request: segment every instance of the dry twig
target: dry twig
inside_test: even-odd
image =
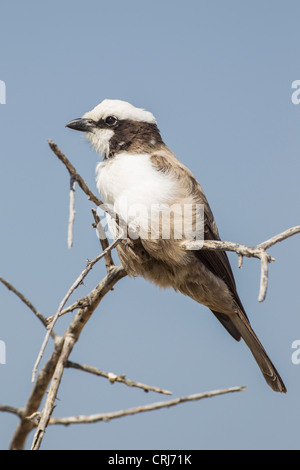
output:
[[[73,243],[73,229],[75,218],[75,212],[76,214],[75,207],[75,194],[76,180],[73,175],[70,179],[70,196],[69,211],[68,232],[68,240],[67,238],[68,243],[68,247],[69,249],[72,247]]]
[[[3,284],[18,297],[19,297],[22,302],[29,308],[42,323],[47,329],[48,324],[47,320],[34,306],[30,301],[28,298],[27,298],[19,291],[9,282],[1,277],[0,278],[0,282]],[[52,337],[55,341],[56,335],[55,333],[52,329],[51,334]]]
[[[60,149],[58,147],[50,138],[48,142],[50,147],[54,153],[65,166],[70,174],[70,177],[77,181],[80,187],[90,200],[98,206],[103,204],[103,202],[91,191],[82,177],[77,173],[75,168]]]
[[[29,432],[36,427],[36,431],[32,445],[32,449],[39,449],[48,424],[57,424],[88,423],[98,421],[105,421],[142,412],[173,406],[184,402],[197,400],[222,394],[245,390],[245,387],[236,387],[197,394],[115,412],[64,418],[51,418],[64,368],[70,366],[106,377],[112,382],[120,382],[124,384],[162,393],[171,393],[167,391],[129,380],[122,376],[104,372],[89,366],[81,366],[68,361],[71,352],[80,335],[82,330],[102,299],[126,273],[123,267],[114,265],[111,255],[111,250],[120,242],[121,236],[110,245],[105,237],[100,236],[103,252],[92,261],[88,261],[86,267],[70,288],[61,302],[55,315],[50,317],[51,325],[33,306],[30,301],[19,292],[9,283],[0,278],[1,282],[12,291],[29,307],[48,329],[44,342],[32,375],[36,373],[38,364],[50,334],[55,338],[53,352],[39,373],[25,407],[17,408],[1,405],[0,411],[6,411],[19,416],[20,420],[11,442],[11,449],[22,449]],[[237,252],[239,259],[239,266],[242,265],[243,256],[259,258],[261,262],[261,280],[259,300],[263,300],[266,293],[268,277],[268,263],[274,260],[266,251],[271,246],[295,234],[300,232],[300,226],[296,226],[254,247],[249,247],[235,243],[210,240],[206,240],[197,247],[197,241],[190,241],[183,244],[183,249],[202,249],[232,251]],[[69,173],[71,182],[70,203],[69,232],[69,246],[72,240],[71,234],[74,221],[74,200],[71,195],[77,181],[79,186],[92,202],[104,210],[119,223],[119,227],[125,228],[124,221],[119,220],[113,212],[103,204],[101,200],[91,192],[86,183],[56,144],[49,140],[49,145],[54,153],[66,167]],[[70,296],[81,283],[95,263],[99,261],[104,256],[108,275],[86,296],[78,300],[68,307],[63,308]],[[79,310],[64,333],[60,338],[54,334],[53,327],[58,317],[64,313],[75,309]],[[49,391],[42,412],[38,411],[50,383]],[[100,221],[95,211],[93,212],[95,222],[97,226]],[[38,415],[39,421],[34,420]]]
[[[92,213],[94,218],[95,224],[93,224],[93,227],[96,228],[97,232],[103,251],[107,249],[109,245],[107,238],[105,234],[105,231],[101,223],[100,218],[98,215],[96,210],[92,208]],[[105,261],[107,272],[113,265],[114,267],[114,262],[113,262],[111,250],[109,250],[105,256]]]
[[[33,369],[32,376],[32,382],[34,381],[38,365],[42,357],[50,335],[57,320],[61,314],[63,308],[65,304],[74,291],[80,286],[87,275],[94,265],[102,258],[111,250],[116,247],[123,237],[121,236],[115,240],[109,247],[97,256],[94,260],[90,261],[88,260],[86,267],[81,273],[70,288],[62,300],[57,311],[48,327],[48,330],[39,353],[35,364]]]
[[[168,395],[172,395],[172,392],[165,390],[161,388],[148,385],[128,379],[124,375],[120,376],[110,372],[108,373],[101,370],[92,366],[86,365],[82,365],[69,361],[64,366],[68,368],[72,368],[90,373],[99,376],[107,378],[112,384],[116,382],[122,383],[130,387],[136,387],[142,389],[146,392],[152,391],[158,393]]]
[[[24,418],[21,420],[16,429],[10,447],[12,449],[23,449],[26,438],[35,425],[31,420],[25,419],[37,411],[46,392],[48,386],[51,380],[49,392],[45,405],[41,413],[41,417],[42,425],[40,425],[38,438],[35,442],[35,448],[39,448],[45,430],[44,426],[49,418],[49,412],[52,413],[53,408],[49,407],[49,399],[52,404],[53,388],[51,392],[51,386],[55,387],[55,381],[51,381],[55,372],[58,379],[61,372],[61,365],[57,368],[66,338],[74,338],[77,341],[85,325],[103,298],[114,286],[119,280],[126,276],[126,272],[122,266],[115,266],[105,277],[87,296],[87,304],[83,307],[79,309],[63,336],[56,341],[54,351],[41,370],[38,374],[29,398],[27,403],[23,411]],[[68,339],[64,349],[64,354],[71,352],[70,344]],[[43,415],[45,417],[42,422]]]
[[[279,234],[254,247],[249,247],[241,244],[225,241],[210,240],[198,241],[192,240],[182,243],[183,248],[188,250],[207,249],[215,251],[227,251],[236,252],[239,257],[239,268],[242,264],[242,256],[253,257],[260,259],[261,263],[261,274],[260,287],[258,299],[260,302],[264,300],[266,295],[268,280],[268,263],[275,260],[265,251],[277,243],[286,239],[300,232],[300,226],[296,226],[291,228],[290,228]]]
[[[110,270],[110,271],[107,275],[88,295],[89,301],[89,305],[79,310],[63,335],[62,342],[58,359],[56,363],[51,383],[44,407],[41,413],[41,417],[32,445],[32,450],[36,450],[40,447],[46,427],[52,414],[57,392],[62,376],[65,365],[74,345],[78,340],[84,326],[102,299],[122,277],[126,276],[126,272],[122,266],[118,266]]]
[[[49,424],[54,425],[60,424],[61,425],[79,424],[88,423],[93,423],[101,421],[109,421],[113,419],[119,418],[144,412],[151,411],[174,406],[182,403],[199,400],[225,394],[247,390],[246,387],[232,387],[225,389],[217,390],[181,397],[166,401],[154,403],[109,413],[102,413],[85,416],[84,415],[71,417],[55,418],[50,419]]]
[[[18,417],[22,419],[23,417],[23,410],[20,408],[13,407],[8,405],[0,405],[0,411],[3,412],[7,412],[18,416]]]

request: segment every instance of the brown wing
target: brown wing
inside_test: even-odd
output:
[[[257,337],[251,326],[236,290],[236,286],[231,268],[226,252],[205,250],[205,248],[194,252],[194,256],[200,261],[215,275],[223,279],[231,292],[234,299],[237,305],[236,313],[230,316],[218,311],[212,311],[216,317],[231,335],[237,340],[243,339],[251,351],[267,382],[272,389],[277,392],[286,392],[286,388],[278,372]],[[154,165],[158,171],[169,172],[177,177],[179,186],[183,186],[183,191],[184,197],[189,193],[193,196],[194,202],[204,203],[205,224],[204,231],[204,238],[207,240],[213,239],[220,240],[218,230],[211,210],[201,187],[189,170],[180,163],[168,148],[160,155],[153,155],[152,160]]]
[[[169,149],[166,153],[155,153],[151,158],[153,164],[157,170],[166,173],[170,173],[178,179],[179,184],[183,185],[185,194],[193,195],[194,201],[204,205],[204,240],[220,240],[219,233],[215,222],[214,217],[203,191],[200,185],[191,172],[183,165],[176,158]],[[215,251],[204,249],[194,251],[195,257],[201,262],[215,275],[222,279],[226,284],[230,290],[234,299],[244,315],[248,319],[236,289],[236,286],[229,260],[225,251]],[[221,312],[212,311],[217,318],[227,330],[236,340],[240,340],[241,336],[239,332],[232,322],[229,317]]]

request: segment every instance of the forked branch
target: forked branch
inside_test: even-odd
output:
[[[110,413],[101,413],[88,416],[77,416],[62,418],[52,418],[52,414],[59,387],[65,367],[71,367],[105,377],[112,382],[120,382],[126,385],[166,394],[171,393],[166,390],[132,381],[122,376],[104,372],[89,366],[82,366],[70,362],[69,357],[74,346],[78,340],[82,330],[102,299],[114,286],[121,279],[126,276],[126,270],[121,266],[115,266],[111,256],[111,250],[116,247],[122,237],[122,235],[110,245],[105,237],[100,237],[103,252],[92,261],[88,261],[85,268],[72,285],[60,303],[57,312],[50,318],[50,322],[34,307],[30,301],[7,281],[0,277],[0,282],[17,295],[36,315],[47,329],[47,333],[41,350],[34,368],[34,377],[37,372],[37,367],[50,334],[54,340],[54,351],[38,374],[29,398],[24,408],[17,408],[4,405],[0,406],[0,411],[13,413],[21,419],[12,438],[11,449],[22,449],[29,432],[36,428],[32,446],[33,450],[39,449],[48,424],[59,424],[88,423],[98,421],[104,421],[153,410],[177,405],[181,403],[238,391],[242,391],[246,387],[237,387],[186,396],[174,399]],[[259,302],[265,298],[268,280],[268,264],[274,260],[266,251],[275,244],[300,232],[300,226],[295,226],[254,247],[248,247],[244,245],[230,242],[213,240],[195,241],[187,241],[182,244],[183,249],[190,250],[200,249],[230,251],[238,253],[240,266],[244,256],[259,258],[261,263],[261,276]],[[99,206],[115,219],[116,215],[109,209],[105,207],[101,200],[93,193],[71,163],[54,142],[50,140],[49,144],[51,149],[68,170],[71,182],[70,197],[69,236],[69,247],[72,243],[72,229],[74,221],[74,198],[75,182],[95,205]],[[83,281],[96,262],[105,257],[107,274],[88,295],[66,308],[65,305],[71,295]],[[54,334],[53,326],[60,315],[73,310],[78,311],[61,337]],[[46,394],[49,385],[49,389],[42,411],[38,411],[42,401]],[[95,225],[99,224],[97,213],[93,211]],[[125,230],[124,223],[118,219],[119,225]]]
[[[253,247],[249,247],[245,245],[226,241],[210,240],[198,241],[192,240],[183,242],[182,245],[184,249],[189,250],[206,249],[214,251],[228,251],[237,253],[239,256],[239,265],[241,268],[241,263],[242,257],[252,257],[260,259],[261,263],[261,270],[260,287],[258,301],[262,301],[265,299],[268,282],[268,263],[275,260],[273,257],[268,254],[266,250],[277,243],[286,239],[300,232],[300,226],[296,226],[286,230],[275,236]]]

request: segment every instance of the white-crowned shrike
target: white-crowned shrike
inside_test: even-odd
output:
[[[188,251],[182,248],[182,240],[195,237],[195,219],[197,210],[190,213],[190,227],[184,230],[180,240],[177,234],[178,225],[182,226],[182,207],[203,207],[204,227],[203,234],[205,240],[220,240],[219,233],[212,212],[200,185],[194,176],[175,156],[162,140],[155,118],[152,113],[123,101],[106,99],[92,110],[67,124],[69,128],[85,132],[95,150],[105,157],[96,167],[96,177],[97,187],[105,203],[113,207],[123,220],[134,222],[134,216],[128,217],[128,211],[134,204],[147,209],[172,206],[174,226],[167,237],[161,237],[161,224],[155,236],[148,236],[148,221],[139,216],[140,236],[129,241],[124,239],[117,247],[118,254],[123,265],[130,276],[140,275],[161,287],[171,287],[209,308],[234,339],[238,341],[242,338],[250,349],[266,381],[273,390],[279,392],[286,392],[285,386],[279,374],[253,330],[237,292],[235,281],[226,252],[203,249]],[[178,222],[176,211],[181,214]]]

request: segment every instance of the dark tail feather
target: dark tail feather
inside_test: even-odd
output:
[[[231,320],[230,316],[223,313],[218,312],[211,310],[212,312],[230,334],[235,340],[240,341],[241,337],[241,335],[237,328],[236,328]]]
[[[240,334],[251,351],[255,359],[263,374],[265,379],[268,384],[274,391],[279,392],[286,393],[286,388],[279,374],[266,352],[253,330],[248,320],[244,316],[242,312],[236,312],[236,315],[230,315],[230,318],[233,324]]]

